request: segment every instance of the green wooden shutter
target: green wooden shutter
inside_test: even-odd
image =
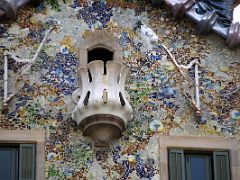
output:
[[[185,180],[185,167],[184,158],[184,154],[183,150],[169,150],[169,180]]]
[[[35,144],[20,144],[20,148],[19,163],[19,180],[35,180]]]
[[[229,161],[229,157],[228,152],[213,152],[214,169],[214,179],[217,180],[230,180],[230,174]]]

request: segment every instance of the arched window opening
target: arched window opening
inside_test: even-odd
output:
[[[93,49],[89,51],[88,52],[88,63],[90,63],[92,61],[96,60],[100,60],[104,61],[104,74],[106,74],[106,62],[110,60],[113,60],[113,52],[108,50],[109,49],[101,48],[96,48],[94,49]]]

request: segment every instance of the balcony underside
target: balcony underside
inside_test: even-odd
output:
[[[90,136],[94,140],[96,148],[97,147],[108,147],[110,142],[114,139],[119,138],[124,130],[125,130],[125,125],[124,121],[120,118],[112,115],[104,114],[96,114],[85,119],[80,123],[80,127],[82,131],[84,136]]]

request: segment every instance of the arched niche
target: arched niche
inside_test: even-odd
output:
[[[96,60],[100,60],[107,61],[109,60],[122,61],[122,49],[121,47],[111,35],[105,30],[95,30],[97,31],[91,33],[90,36],[85,39],[81,44],[79,48],[79,57],[80,65],[86,65],[90,62],[94,60],[93,56],[94,57],[97,58],[101,58],[103,59],[94,59]],[[100,53],[98,54],[93,54],[95,53]],[[112,59],[109,58],[112,57]]]

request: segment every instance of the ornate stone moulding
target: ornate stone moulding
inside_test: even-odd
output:
[[[78,71],[78,75],[80,78],[80,87],[73,94],[73,101],[77,104],[72,114],[72,119],[76,121],[81,128],[84,136],[88,136],[92,137],[95,143],[95,146],[105,147],[108,146],[110,141],[121,136],[122,131],[125,129],[125,125],[127,121],[132,119],[132,108],[128,101],[129,100],[129,96],[124,89],[125,83],[130,73],[129,68],[125,65],[119,62],[115,61],[106,61],[106,67],[104,67],[104,61],[100,60],[96,60],[91,62],[84,66],[80,66]],[[104,73],[104,68],[106,68],[106,73]]]

